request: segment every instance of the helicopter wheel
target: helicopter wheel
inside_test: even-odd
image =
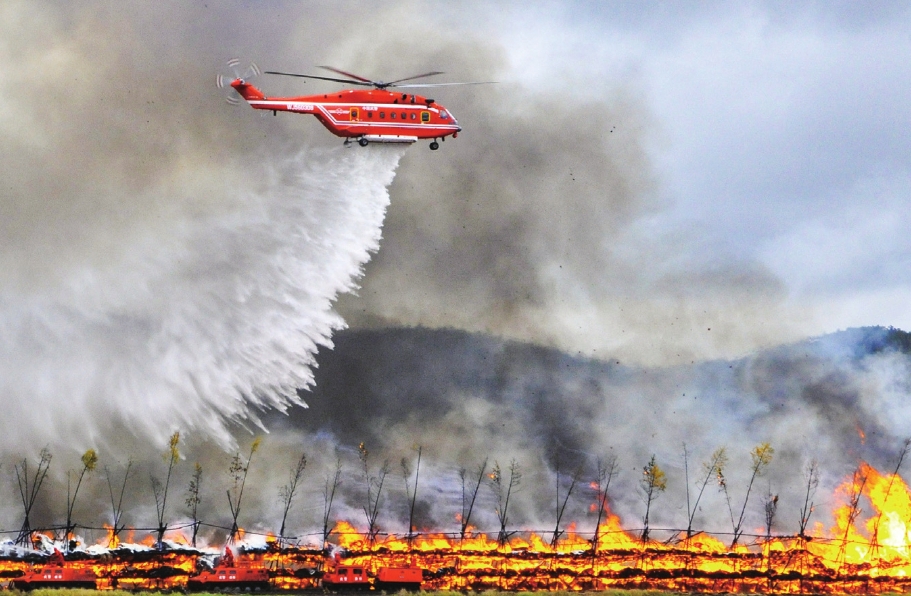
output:
[[[436,150],[439,148],[439,143],[436,141],[434,141],[430,143],[429,147],[430,149],[435,151]]]
[[[363,147],[365,147],[367,146],[369,142],[366,138],[362,137],[358,140],[358,144]]]

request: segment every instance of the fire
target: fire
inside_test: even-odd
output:
[[[573,524],[555,543],[546,536],[533,533],[515,534],[503,545],[488,536],[471,531],[465,539],[441,534],[422,534],[411,540],[391,535],[370,545],[350,523],[340,522],[336,528],[339,544],[349,552],[349,563],[375,567],[408,564],[420,566],[432,577],[424,582],[425,589],[467,590],[503,589],[512,590],[600,590],[626,588],[710,592],[878,592],[906,589],[911,582],[911,492],[899,476],[882,474],[865,464],[836,491],[844,503],[834,511],[835,524],[827,530],[817,521],[807,539],[795,536],[763,536],[765,529],[756,529],[751,541],[745,540],[731,547],[721,537],[698,532],[688,537],[684,531],[662,542],[651,540],[644,543],[637,532],[624,529],[618,516],[605,507],[606,515],[593,542],[592,533],[582,537]]]
[[[730,548],[730,537],[698,532],[663,533],[662,540],[643,541],[640,532],[624,529],[618,516],[607,507],[597,533],[582,533],[571,523],[557,541],[546,534],[515,532],[504,543],[469,526],[465,535],[423,532],[407,536],[380,534],[375,541],[367,540],[365,533],[346,521],[339,521],[330,535],[341,549],[345,565],[363,567],[372,578],[385,568],[421,568],[424,590],[592,591],[617,588],[726,593],[874,593],[907,591],[911,586],[911,491],[898,475],[884,474],[864,464],[836,490],[842,504],[833,512],[834,522],[828,529],[819,521],[806,536],[765,536],[762,529]],[[98,588],[185,589],[202,553],[189,549],[159,553],[151,550],[140,553],[119,552],[96,559],[66,561],[67,567],[92,570],[98,578]],[[285,545],[269,534],[266,549],[235,549],[238,567],[267,569],[273,589],[297,590],[319,588],[322,573],[336,565],[318,545],[307,548]],[[16,577],[28,571],[30,565],[19,559],[0,562],[0,577]]]

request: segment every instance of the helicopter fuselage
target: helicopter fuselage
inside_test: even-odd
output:
[[[238,78],[230,84],[254,109],[267,110],[277,114],[278,111],[313,115],[331,132],[340,137],[362,139],[362,145],[367,142],[410,143],[422,139],[443,139],[447,136],[456,137],[461,129],[452,114],[443,106],[423,96],[381,89],[359,90],[345,90],[316,95],[294,97],[268,98],[255,87]]]

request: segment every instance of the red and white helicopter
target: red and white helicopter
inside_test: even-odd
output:
[[[372,88],[368,90],[357,89],[297,97],[267,97],[247,80],[262,72],[252,64],[241,77],[235,70],[233,78],[219,74],[216,81],[219,88],[233,89],[254,109],[273,111],[274,116],[279,111],[314,115],[330,132],[345,139],[346,146],[356,139],[359,145],[366,146],[371,142],[386,143],[413,143],[421,139],[431,139],[430,150],[438,150],[440,141],[449,136],[455,138],[462,129],[450,111],[432,99],[399,90],[407,89],[491,83],[485,82],[422,84],[399,84],[408,81],[444,73],[433,71],[388,82],[376,81],[327,66],[319,67],[349,78],[344,79],[273,71],[266,71],[267,74],[331,81]],[[227,63],[234,70],[240,62],[236,59]],[[229,103],[237,103],[236,97],[228,97]]]

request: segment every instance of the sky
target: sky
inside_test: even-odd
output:
[[[137,5],[8,0],[0,9],[0,315],[0,445],[11,458],[55,441],[78,453],[91,446],[126,453],[146,441],[162,445],[176,428],[193,432],[222,449],[235,446],[225,421],[253,431],[263,409],[299,406],[296,388],[311,383],[315,353],[341,329],[450,328],[538,345],[625,366],[665,367],[754,354],[765,348],[854,326],[883,325],[911,329],[911,245],[906,233],[911,180],[906,142],[911,114],[911,10],[901,3],[856,3],[390,2],[168,1]],[[457,117],[464,131],[432,152],[422,142],[408,148],[346,148],[312,117],[255,113],[246,106],[230,106],[213,82],[234,56],[268,70],[319,74],[323,64],[384,81],[440,69],[438,82],[493,81],[497,84],[442,88],[434,98]],[[251,81],[271,96],[312,94],[336,88],[333,84],[263,75]],[[864,395],[876,401],[875,383],[862,384]]]
[[[869,324],[909,327],[907,238],[908,156],[904,143],[909,121],[908,53],[911,46],[907,7],[891,3],[727,3],[597,3],[539,5],[537,10],[507,10],[506,44],[517,69],[539,85],[558,84],[596,95],[612,85],[631,85],[650,113],[654,127],[650,156],[661,195],[669,206],[647,224],[688,235],[693,256],[700,261],[759,263],[783,284],[788,301],[809,306],[813,318],[806,328],[810,334]]]
[[[544,146],[565,135],[577,162],[594,161],[592,168],[618,166],[618,176],[596,179],[581,198],[558,178],[572,169],[552,155],[549,170],[538,173],[556,185],[546,191],[562,194],[571,228],[587,228],[595,217],[605,225],[592,238],[543,230],[550,249],[560,246],[575,274],[549,271],[555,250],[539,251],[533,258],[538,295],[505,316],[496,310],[502,296],[468,315],[428,313],[429,307],[390,305],[382,298],[364,299],[367,310],[411,323],[443,323],[544,342],[594,355],[608,352],[651,363],[740,355],[761,347],[858,325],[910,326],[907,223],[910,163],[904,142],[909,121],[908,9],[896,4],[763,3],[475,3],[437,12],[446,29],[464,27],[504,56],[495,76],[524,96],[553,98],[575,123],[551,131],[546,109],[536,116]],[[387,262],[382,254],[369,266],[364,290],[386,293],[378,269]],[[630,209],[623,214],[599,192],[617,196],[617,177],[632,186],[622,200]],[[541,217],[527,226],[551,226],[551,213],[526,190],[525,200]],[[453,292],[465,303],[457,287],[432,297],[438,304]],[[393,200],[386,234],[395,225],[398,207]],[[468,137],[477,146],[470,119],[461,118]],[[599,149],[586,144],[614,130]],[[386,237],[390,254],[395,253],[396,239]],[[522,251],[535,242],[522,238]],[[513,261],[512,272],[526,267]]]

